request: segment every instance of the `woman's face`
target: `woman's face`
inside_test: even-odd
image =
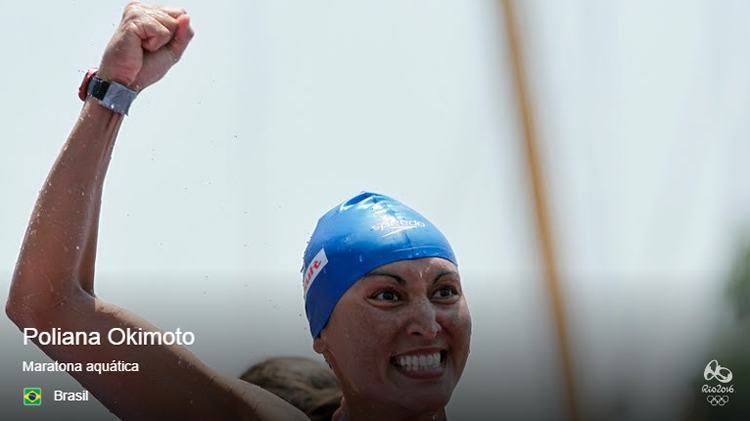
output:
[[[326,327],[314,344],[315,350],[325,355],[340,381],[348,401],[354,399],[364,403],[397,406],[410,411],[423,411],[438,410],[446,405],[463,371],[469,352],[471,321],[456,265],[438,257],[395,262],[375,269],[352,286],[338,302]]]

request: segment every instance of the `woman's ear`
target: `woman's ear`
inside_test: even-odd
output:
[[[329,354],[327,344],[321,335],[317,338],[315,338],[313,344],[313,348],[317,353],[322,354],[329,368],[333,369],[333,368],[329,359]]]
[[[327,350],[327,346],[324,339],[323,340],[322,335],[314,339],[313,346],[313,348],[317,353],[321,354],[325,354]]]

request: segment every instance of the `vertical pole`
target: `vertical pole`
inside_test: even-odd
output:
[[[528,94],[526,76],[523,65],[523,57],[517,20],[514,9],[513,0],[501,0],[516,94],[517,106],[522,128],[531,187],[538,235],[538,242],[545,272],[546,288],[549,295],[550,302],[563,371],[565,394],[571,421],[579,421],[574,374],[568,336],[564,302],[562,297],[551,225],[548,214],[547,195],[545,188],[541,161],[539,156],[536,131]]]

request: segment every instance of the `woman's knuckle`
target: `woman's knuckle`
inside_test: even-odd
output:
[[[133,1],[127,4],[125,8],[123,14],[123,21],[131,20],[136,18],[143,13],[138,2]]]
[[[128,13],[138,9],[140,7],[140,3],[137,1],[129,1],[125,7],[125,12]]]

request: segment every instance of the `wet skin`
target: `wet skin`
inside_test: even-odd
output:
[[[377,413],[379,417],[390,419],[443,416],[443,411],[464,369],[469,352],[471,329],[471,320],[456,265],[439,257],[422,259],[396,262],[377,268],[354,284],[339,301],[326,327],[314,343],[315,350],[325,356],[336,373],[345,395],[347,415],[354,419]]]

